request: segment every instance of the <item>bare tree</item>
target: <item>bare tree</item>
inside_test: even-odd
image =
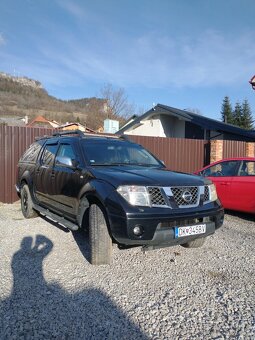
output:
[[[101,88],[100,94],[103,98],[107,100],[108,108],[108,116],[116,116],[124,118],[126,118],[133,114],[134,114],[134,105],[130,103],[129,103],[127,94],[126,94],[124,89],[123,88],[119,88],[115,89],[112,84],[105,84],[102,89]]]

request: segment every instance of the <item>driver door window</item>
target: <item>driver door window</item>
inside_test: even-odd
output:
[[[71,160],[75,160],[76,159],[75,154],[71,145],[69,144],[61,144],[58,151],[57,156],[63,157],[67,157],[73,159]]]
[[[212,166],[208,168],[204,171],[203,175],[207,177],[223,177],[221,176],[227,177],[225,176],[229,177],[236,176],[237,174],[237,170],[238,162],[236,161],[229,161],[227,162],[222,162]]]

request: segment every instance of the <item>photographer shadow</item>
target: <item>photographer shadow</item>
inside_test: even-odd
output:
[[[0,302],[0,339],[18,338],[29,339],[107,339],[149,339],[129,318],[106,294],[96,288],[86,289],[80,292],[69,294],[57,284],[48,284],[44,277],[42,264],[45,258],[51,251],[53,247],[53,243],[46,237],[42,235],[37,235],[35,241],[30,237],[23,237],[20,248],[13,256],[11,265],[13,274],[13,288],[10,296]]]
[[[89,239],[89,235],[88,231],[83,228],[76,231],[72,231],[72,235],[81,253],[85,259],[89,262],[90,262],[90,248]]]

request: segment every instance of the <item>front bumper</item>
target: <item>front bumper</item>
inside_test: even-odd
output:
[[[141,212],[136,214],[130,213],[119,215],[113,214],[109,214],[112,236],[119,244],[130,246],[134,245],[167,246],[182,244],[194,239],[201,237],[205,237],[214,233],[216,229],[222,226],[224,218],[224,210],[222,206],[216,203],[214,203],[211,209],[196,210],[183,212],[183,209],[179,209],[175,211],[166,209],[157,209],[150,213]],[[206,224],[206,233],[177,238],[175,236],[175,227],[196,225],[199,224]],[[133,230],[137,225],[143,228],[143,234],[139,237],[135,235]]]

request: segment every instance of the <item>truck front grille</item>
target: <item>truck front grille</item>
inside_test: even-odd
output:
[[[150,196],[151,207],[159,207],[180,208],[186,208],[195,207],[202,203],[202,204],[210,202],[210,194],[208,185],[202,187],[195,186],[173,187],[147,187],[148,192]],[[203,200],[200,204],[200,200],[203,196]]]
[[[210,201],[209,200],[210,196],[209,195],[209,187],[207,186],[205,186],[204,191],[204,202]]]
[[[151,205],[154,206],[167,206],[164,196],[163,196],[160,188],[158,187],[148,187],[148,191],[150,195]]]
[[[198,187],[194,186],[195,187],[171,187],[171,190],[175,201],[178,207],[186,207],[191,206],[198,205],[199,199],[199,192]]]

